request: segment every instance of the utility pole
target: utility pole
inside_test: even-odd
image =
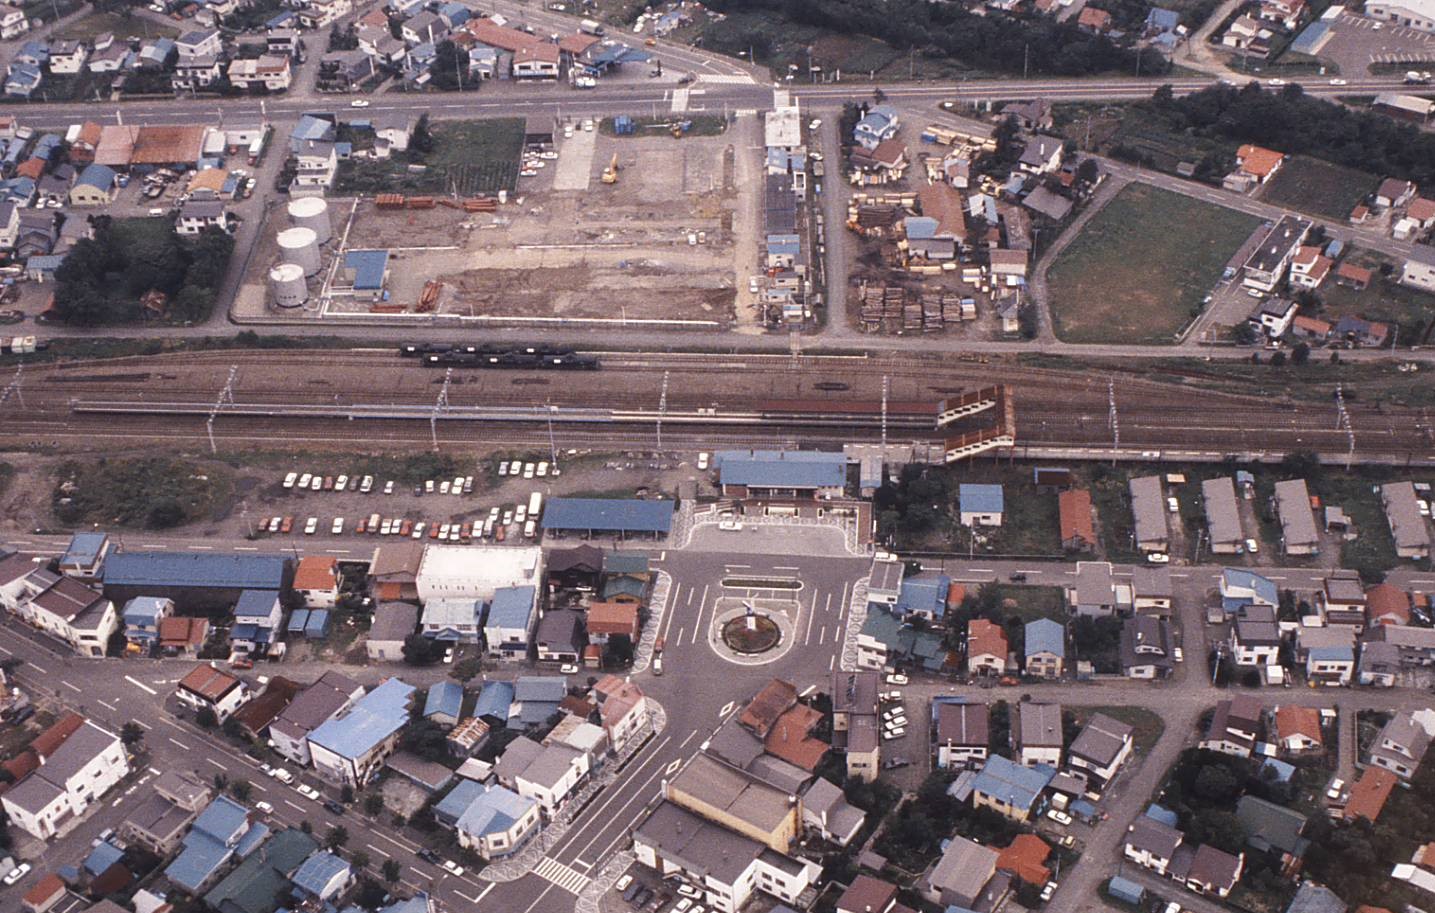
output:
[[[23,370],[23,364],[17,366],[16,372],[11,382],[0,394],[0,405],[7,401],[12,394],[16,396],[21,407],[24,408],[23,395],[21,391],[21,382]]]
[[[1348,450],[1346,468],[1348,472],[1353,464],[1353,458],[1355,447],[1355,435],[1352,423],[1343,398],[1343,388],[1342,384],[1337,384],[1335,395],[1337,407],[1337,429],[1343,427],[1346,432],[1348,441]]]
[[[1023,80],[1028,79],[1029,67],[1029,44],[1024,44]]]
[[[548,434],[550,441],[551,460],[553,465],[553,474],[558,475],[558,455],[553,428],[553,416],[558,408],[550,403],[547,408],[547,418]]]
[[[881,457],[884,463],[887,455],[888,429],[888,409],[890,385],[890,375],[883,375],[881,410]]]
[[[448,397],[451,382],[452,368],[446,370],[443,382],[432,411],[430,420],[431,428],[432,448],[436,453],[439,448],[436,431],[437,420],[441,412],[447,409],[449,404]]]
[[[234,404],[233,389],[237,376],[238,368],[235,364],[230,369],[227,380],[208,416],[206,426],[211,452],[217,454],[217,445],[213,432],[214,422],[224,404]]]
[[[662,422],[665,415],[667,403],[667,395],[670,372],[664,371],[656,428],[656,442],[658,451],[662,451]]]
[[[1113,435],[1112,442],[1112,465],[1115,465],[1120,442],[1119,417],[1114,391],[1114,379],[1108,379],[1108,396],[1109,406],[1108,423]]]

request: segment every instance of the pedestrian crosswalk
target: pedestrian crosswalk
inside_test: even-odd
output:
[[[689,101],[689,89],[679,88],[673,91],[672,96],[672,113],[682,113],[687,110]]]
[[[534,869],[536,874],[560,888],[576,895],[580,893],[590,881],[588,877],[550,857],[544,857]]]
[[[697,77],[698,81],[705,83],[712,84],[751,85],[757,82],[752,76],[745,74],[712,74],[700,73]]]

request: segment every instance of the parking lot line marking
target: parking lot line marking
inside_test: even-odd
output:
[[[692,605],[693,599],[696,593],[696,588],[693,586],[688,586],[687,599],[685,605],[689,607]],[[681,587],[680,583],[679,587]]]
[[[378,847],[371,843],[367,844],[368,848],[381,855],[387,858],[392,857],[390,853]]]
[[[97,702],[101,704],[111,710],[118,712],[118,708],[102,699],[96,698]]]
[[[774,571],[799,571],[801,567],[795,566],[775,566],[771,569]]]
[[[459,897],[471,903],[477,903],[477,898],[468,896],[462,892],[455,889],[454,893]]]
[[[33,660],[28,663],[42,673],[48,673],[48,670],[33,661]]]
[[[13,655],[12,651],[0,645],[0,652],[2,652],[6,655]]]
[[[475,904],[479,902],[491,891],[496,887],[496,882],[490,882],[478,896],[473,901]]]
[[[61,684],[65,686],[78,693],[83,693],[80,688],[67,681],[61,679]]]
[[[126,675],[125,678],[130,683],[152,695],[157,695],[158,692],[130,676]]]
[[[824,628],[819,629],[819,645],[825,644],[825,635],[826,627],[822,627]],[[810,642],[810,636],[809,638],[809,644]]]
[[[829,658],[829,672],[834,672],[835,666],[836,655],[835,654]]]
[[[172,738],[167,738],[170,742],[178,747],[183,750],[188,751],[192,750],[189,746]]]

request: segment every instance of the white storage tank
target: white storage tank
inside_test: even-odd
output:
[[[294,263],[282,263],[271,270],[269,276],[272,292],[276,302],[280,307],[289,308],[301,307],[307,299],[307,285],[303,267]]]
[[[310,228],[295,226],[278,233],[277,240],[280,250],[281,260],[286,263],[298,264],[302,268],[305,276],[312,276],[318,273],[321,268],[321,257],[318,238],[314,230]]]
[[[326,199],[317,197],[302,197],[294,199],[288,204],[288,212],[291,223],[295,226],[308,228],[314,231],[320,245],[327,243],[332,238],[332,229]]]

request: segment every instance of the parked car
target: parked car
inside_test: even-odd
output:
[[[884,740],[892,740],[903,737],[905,734],[905,728],[898,728],[896,729],[889,729],[884,731],[882,736]]]
[[[283,489],[292,489],[294,486],[298,476],[296,472],[290,472],[285,477],[283,481]]]
[[[301,795],[311,800],[318,801],[321,797],[320,793],[314,788],[306,784],[301,783],[296,787],[296,791]]]
[[[884,681],[888,684],[904,686],[909,684],[909,678],[905,675],[893,673],[886,676]]]
[[[336,535],[342,534],[344,526],[345,520],[343,517],[335,517],[332,523],[331,530],[331,534]]]
[[[1074,819],[1068,814],[1058,809],[1053,808],[1047,811],[1047,817],[1053,821],[1063,826],[1068,826],[1072,824]]]
[[[449,860],[444,860],[441,865],[443,869],[456,877],[461,877],[464,873],[464,868]]]
[[[31,864],[22,862],[4,877],[3,881],[4,885],[9,886],[16,884],[27,874],[31,871]]]
[[[335,800],[330,799],[323,802],[324,808],[333,814],[342,816],[346,810],[343,804]]]
[[[306,522],[304,532],[307,535],[313,535],[316,533],[318,526],[318,517],[309,517]]]
[[[421,859],[432,864],[437,865],[441,863],[440,857],[430,849],[422,848],[417,851],[417,856]]]
[[[614,890],[621,892],[625,891],[633,881],[632,875],[627,874],[622,875],[614,885]]]
[[[271,803],[261,800],[255,803],[255,808],[259,811],[265,814],[274,814],[274,807]]]
[[[580,670],[580,666],[575,663],[566,663],[560,666],[560,674],[569,675],[577,674]]]
[[[284,768],[273,768],[270,772],[270,776],[281,783],[288,785],[294,783],[294,776]]]

